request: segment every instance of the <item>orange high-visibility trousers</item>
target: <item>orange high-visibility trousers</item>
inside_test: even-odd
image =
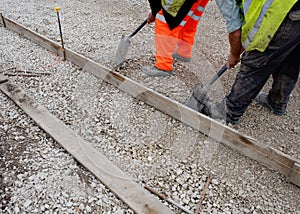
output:
[[[171,30],[165,20],[162,10],[157,13],[155,21],[155,37],[156,57],[156,61],[155,65],[158,69],[167,71],[171,71],[173,67],[173,60],[172,55],[177,47],[176,53],[181,56],[185,58],[191,58],[192,54],[192,49],[194,42],[194,38],[197,30],[197,26],[203,13],[206,6],[209,0],[199,0],[194,3],[192,7],[179,26]]]

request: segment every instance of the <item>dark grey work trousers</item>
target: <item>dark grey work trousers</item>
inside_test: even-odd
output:
[[[287,16],[275,34],[266,50],[263,52],[255,51],[245,52],[241,59],[241,66],[231,90],[230,94],[224,98],[227,108],[227,116],[237,119],[242,115],[263,87],[271,75],[273,79],[273,84],[268,96],[269,103],[277,110],[285,110],[291,93],[295,86],[298,79],[300,67],[300,11],[291,11]]]

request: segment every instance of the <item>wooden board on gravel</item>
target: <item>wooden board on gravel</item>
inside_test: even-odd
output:
[[[124,76],[116,72],[112,71],[93,61],[85,57],[70,50],[66,49],[66,59],[93,74],[97,77],[117,87],[121,90],[139,99],[178,120],[196,129],[212,138],[221,142],[232,149],[237,151],[244,155],[253,159],[272,169],[274,169],[284,175],[293,183],[300,186],[300,172],[297,166],[299,165],[300,161],[269,146],[266,146],[256,140],[242,134],[233,129],[207,117],[191,109],[156,92],[143,86]],[[4,17],[6,27],[20,34],[46,48],[56,54],[62,56],[62,53],[60,45],[32,31],[21,25],[16,23],[11,20]]]
[[[87,142],[79,136],[77,135],[67,126],[60,120],[52,114],[44,107],[37,103],[22,90],[12,83],[4,76],[0,74],[0,88],[4,94],[5,94],[11,99],[46,132],[55,140],[79,162],[92,173],[133,210],[137,213],[145,213],[149,214],[158,213],[173,213],[155,197],[149,193],[124,172],[114,164],[101,153],[96,150]]]

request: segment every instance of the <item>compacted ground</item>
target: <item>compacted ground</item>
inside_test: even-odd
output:
[[[201,208],[201,213],[299,213],[300,188],[287,182],[285,177],[237,153],[122,92],[118,89],[96,78],[84,70],[68,62],[63,61],[43,48],[9,30],[0,27],[0,72],[9,76],[10,80],[23,89],[38,102],[46,107],[61,120],[105,155],[140,184],[146,184],[166,194],[190,210],[194,210],[209,176],[212,180]],[[191,64],[175,61],[174,66],[175,75],[170,78],[150,78],[140,73],[141,66],[154,64],[153,25],[146,25],[137,35],[132,38],[126,60],[121,67],[116,67],[114,61],[115,53],[122,35],[129,35],[147,16],[149,9],[148,1],[105,1],[58,1],[65,46],[160,93],[184,104],[190,96],[196,82],[207,83],[226,61],[228,46],[225,24],[214,2],[210,1],[199,25]],[[6,213],[134,213],[89,172],[85,169],[55,141],[45,133],[6,96],[0,92],[0,143],[1,163],[0,174],[1,212]],[[250,106],[238,125],[232,127],[237,130],[298,159],[300,158],[299,89],[298,84],[290,97],[287,115],[280,117],[274,115],[264,108],[255,103]],[[50,1],[33,1],[23,0],[13,1],[2,0],[0,13],[59,43],[60,39],[56,14],[53,8],[57,5]],[[211,100],[219,100],[228,93],[240,66],[224,74],[211,88]],[[179,209],[163,202],[176,213],[182,213]],[[39,73],[37,77],[24,76],[24,73]],[[269,90],[272,82],[270,78],[263,91]]]

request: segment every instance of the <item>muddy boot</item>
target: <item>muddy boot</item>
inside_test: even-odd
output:
[[[222,102],[218,103],[214,103],[208,102],[206,103],[204,109],[203,107],[202,113],[212,118],[212,119],[224,121],[227,123],[225,124],[230,124],[234,125],[238,123],[240,117],[235,116],[231,115],[228,111],[226,111],[225,101],[223,100]]]
[[[266,107],[272,111],[270,112],[272,112],[277,115],[284,115],[286,112],[285,108],[277,108],[273,107],[269,101],[268,100],[268,94],[267,94],[264,92],[260,92],[255,99],[259,104],[265,107]]]
[[[214,119],[221,120],[225,120],[226,118],[226,114],[225,107],[223,103],[215,103],[207,102],[205,106],[202,111],[202,113]]]
[[[194,88],[193,92],[186,105],[191,108],[201,113],[203,109],[208,101],[209,97],[209,93],[206,87],[201,83],[197,83]]]

